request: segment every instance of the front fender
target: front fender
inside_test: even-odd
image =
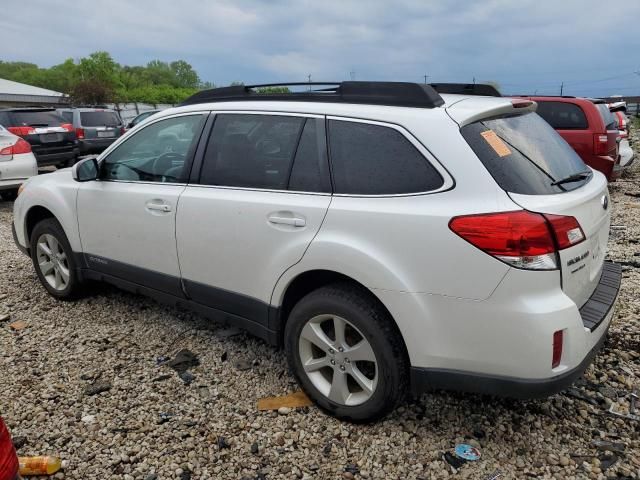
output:
[[[36,177],[29,181],[14,204],[14,223],[18,242],[25,247],[29,247],[29,240],[27,232],[27,220],[29,213],[33,208],[40,207],[47,209],[60,223],[74,252],[82,252],[76,213],[76,203],[78,188],[78,183],[72,179],[70,171],[65,170]]]

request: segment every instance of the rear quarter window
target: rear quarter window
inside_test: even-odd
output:
[[[329,120],[329,146],[335,193],[362,195],[384,195],[428,192],[440,188],[444,182],[443,178],[431,164],[401,132],[389,127],[365,123],[337,120]]]
[[[536,113],[529,113],[524,115],[476,122],[465,126],[461,130],[462,135],[501,188],[511,193],[534,195],[555,194],[576,189],[588,182],[589,178],[553,186],[553,182],[590,170],[582,160],[557,132]]]
[[[581,107],[575,104],[560,102],[539,101],[536,112],[555,129],[588,129],[588,121]]]

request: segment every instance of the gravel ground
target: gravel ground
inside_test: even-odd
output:
[[[640,193],[640,161],[612,187],[613,226],[609,249],[610,259],[627,262],[616,314],[605,349],[574,388],[543,401],[519,402],[470,395],[435,393],[401,407],[384,421],[366,426],[341,423],[311,406],[283,414],[256,411],[258,398],[295,392],[297,386],[287,370],[283,353],[247,335],[229,336],[228,328],[105,286],[98,295],[72,303],[57,302],[48,296],[38,282],[30,261],[13,246],[10,229],[12,203],[0,202],[0,412],[12,430],[21,455],[60,455],[64,468],[54,478],[83,479],[113,478],[136,479],[289,479],[378,478],[382,479],[489,478],[498,470],[504,478],[640,478],[640,423],[606,414],[610,404],[624,411],[629,409],[629,392],[640,387],[640,197],[629,195]],[[184,347],[198,355],[200,364],[188,370],[194,377],[189,385],[158,358],[171,357]],[[482,458],[455,471],[442,459],[459,442],[471,443],[481,448]],[[23,319],[27,328],[13,332],[8,323]]]

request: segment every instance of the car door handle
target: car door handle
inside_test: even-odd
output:
[[[146,209],[149,210],[154,211],[167,212],[165,213],[171,212],[172,208],[169,204],[161,203],[156,203],[151,201],[146,203]]]
[[[302,217],[294,215],[287,215],[281,212],[269,215],[268,219],[270,223],[274,224],[287,225],[297,227],[302,227],[306,226],[306,220]]]

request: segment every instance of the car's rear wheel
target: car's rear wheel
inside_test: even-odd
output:
[[[38,223],[32,231],[30,239],[30,253],[37,274],[43,286],[54,297],[62,299],[70,299],[79,296],[82,291],[82,285],[78,275],[72,249],[64,232],[58,221],[52,218],[48,218]]]
[[[297,303],[290,314],[285,330],[285,344],[290,367],[304,389],[319,406],[336,417],[355,422],[372,421],[385,415],[395,408],[405,395],[408,383],[408,363],[403,341],[394,323],[382,306],[363,288],[346,283],[327,286],[310,293]]]

